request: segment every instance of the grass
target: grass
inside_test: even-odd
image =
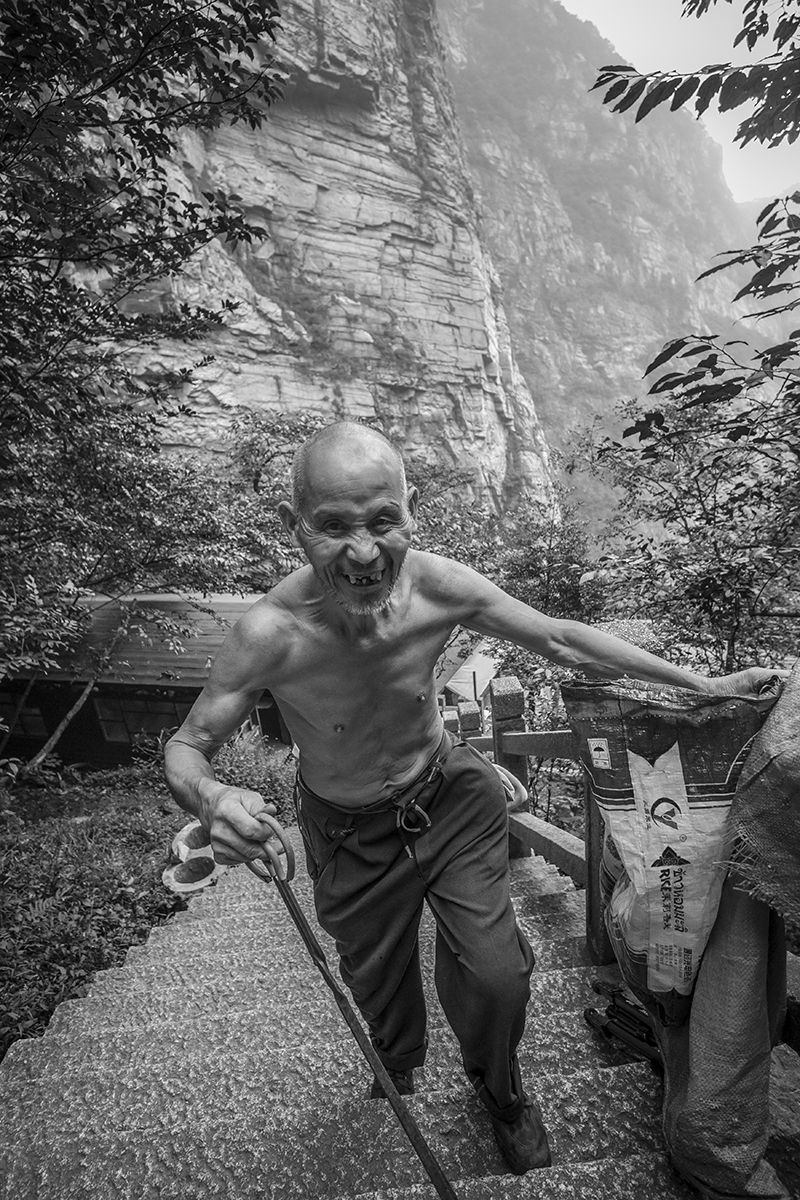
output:
[[[159,762],[150,760],[114,770],[92,772],[82,776],[46,772],[39,787],[28,784],[0,791],[0,1060],[14,1041],[41,1035],[58,1003],[83,996],[94,972],[123,964],[128,947],[145,942],[153,926],[168,921],[187,904],[163,885],[161,878],[175,833],[190,819],[170,798]],[[285,747],[271,753],[248,735],[221,749],[217,766],[219,778],[261,791],[264,798],[276,801],[280,820],[289,823],[292,768]]]

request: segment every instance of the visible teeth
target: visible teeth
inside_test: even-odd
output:
[[[350,574],[344,575],[353,586],[367,586],[373,583],[379,582],[384,572],[380,571],[363,577]]]

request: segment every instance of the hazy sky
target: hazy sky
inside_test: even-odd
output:
[[[710,63],[746,60],[746,48],[732,46],[734,37],[741,27],[742,0],[720,0],[701,18],[683,18],[681,0],[559,0],[568,11],[593,23],[604,37],[614,45],[623,61],[644,71],[670,68],[689,71]],[[713,103],[703,120],[709,133],[722,145],[725,176],[736,200],[770,196],[789,190],[800,183],[800,149],[799,145],[770,149],[749,145],[744,151],[733,144],[732,135],[745,112],[745,108],[723,115],[716,114]],[[764,57],[763,48],[756,56]]]

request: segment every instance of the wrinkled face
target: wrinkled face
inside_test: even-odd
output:
[[[386,608],[412,539],[416,501],[415,489],[406,490],[399,464],[384,452],[367,446],[357,459],[351,446],[348,452],[336,451],[317,456],[308,472],[304,509],[296,518],[292,532],[326,591],[352,616],[374,615]]]

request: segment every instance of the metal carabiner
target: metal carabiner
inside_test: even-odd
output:
[[[268,826],[272,834],[281,844],[283,855],[267,842],[264,846],[266,861],[261,859],[247,860],[245,864],[257,877],[266,882],[277,880],[284,882],[290,881],[295,876],[295,860],[294,851],[283,828],[270,814],[263,811],[255,814],[255,818]]]
[[[412,799],[403,804],[399,803],[396,805],[397,815],[396,821],[397,827],[409,833],[419,833],[431,827],[431,820],[425,811],[416,802],[443,773],[441,760],[437,757],[431,765],[429,772],[423,783],[416,791]],[[416,819],[414,824],[406,823],[411,815]]]
[[[397,826],[407,832],[412,833],[419,833],[431,827],[431,821],[427,813],[413,801],[403,807],[397,809]],[[409,816],[415,817],[415,824],[407,824]]]

